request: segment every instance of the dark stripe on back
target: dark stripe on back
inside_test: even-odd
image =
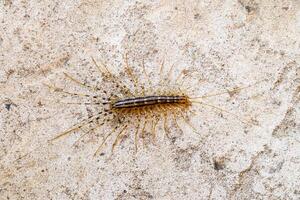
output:
[[[148,96],[144,97],[140,97],[124,99],[118,101],[114,103],[112,107],[115,108],[124,108],[137,107],[151,105],[157,104],[174,103],[182,103],[186,101],[186,97],[184,96]]]

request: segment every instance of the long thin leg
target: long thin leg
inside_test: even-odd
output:
[[[102,112],[101,112],[96,115],[89,118],[83,120],[79,123],[68,130],[65,131],[58,135],[52,139],[49,140],[49,142],[55,141],[56,140],[71,133],[72,132],[79,129],[88,124],[93,122],[96,118],[97,121],[98,119],[102,114]]]
[[[182,131],[180,132],[184,132],[181,127],[180,127],[176,118],[176,113],[172,112],[171,111],[173,118],[173,119],[177,128],[180,130]]]
[[[152,136],[153,142],[155,142],[156,136],[156,132],[155,132],[157,124],[158,124],[158,120],[156,119],[157,120],[153,120],[153,122],[152,126],[153,124],[152,129]]]
[[[98,65],[98,64],[92,56],[91,58],[94,64],[97,68],[101,74],[101,76],[113,76],[111,73],[103,63],[101,61],[101,65]]]
[[[191,122],[187,120],[183,115],[183,111],[181,110],[179,110],[180,117],[184,120],[184,121],[193,131],[195,133],[200,136],[201,136],[201,139],[202,141],[206,139],[209,135],[204,135],[197,131],[197,129],[190,123]]]
[[[183,115],[182,111],[179,112],[181,117],[186,124],[192,128],[193,132],[194,132],[199,135],[201,135],[197,130],[190,122],[190,121],[187,120]]]
[[[163,76],[164,66],[164,60],[163,60],[160,67],[160,71],[159,78],[160,76],[159,80],[159,84],[161,84],[163,80]]]
[[[175,121],[175,126],[180,130],[181,130],[182,133],[183,131],[179,125],[176,118],[176,113],[174,113],[173,108],[174,108],[172,105],[172,107],[168,105],[166,105],[164,106],[165,110],[166,110],[170,112],[172,116],[174,123]]]
[[[229,92],[233,93],[234,92],[240,91],[242,89],[246,89],[244,88],[236,88],[238,89],[234,89],[230,91],[227,90],[226,92],[222,92],[209,94],[197,97],[193,97],[189,99],[202,99],[211,97],[216,96],[218,96],[224,94],[229,94]]]
[[[147,122],[146,118],[145,118],[143,127],[141,133],[143,142],[143,146],[145,146],[145,130],[147,123]]]
[[[244,118],[234,113],[232,113],[222,108],[218,107],[217,106],[202,102],[198,101],[192,101],[190,102],[198,104],[213,108],[216,110],[218,110],[225,113],[229,114],[233,116],[239,121],[246,124],[256,125],[258,125],[252,122],[254,121],[250,120],[247,119],[243,120],[242,119]]]
[[[182,111],[186,109],[186,106],[185,106],[181,104],[177,104],[176,106],[181,108]],[[188,112],[189,112],[194,116],[198,115],[193,111],[188,108]]]
[[[129,68],[128,68],[125,70],[127,74],[130,78],[130,79],[133,84],[135,93],[138,94],[138,88],[137,90],[138,86],[138,81],[136,80],[138,80],[135,75],[134,75],[132,70]]]
[[[124,128],[121,129],[119,133],[118,133],[116,138],[112,146],[111,151],[111,153],[112,155],[115,147],[118,143],[123,137],[124,135],[123,134],[128,126],[126,125],[125,124]]]
[[[184,89],[186,91],[193,91],[190,89],[195,87],[195,85],[194,84],[186,86],[185,86],[183,82],[181,84],[182,89]],[[198,87],[200,87],[200,84],[197,84]]]
[[[167,80],[169,81],[173,80],[171,78],[171,75],[173,71],[175,65],[173,64],[170,69],[167,75],[168,80],[167,78]]]
[[[190,71],[184,69],[184,71],[183,69],[177,78],[176,78],[175,82],[177,85],[184,86],[186,81],[190,79],[184,78],[182,77],[184,77],[191,73]],[[202,82],[206,81],[201,79],[197,81],[198,85],[199,86]],[[188,90],[190,87],[184,87]],[[181,80],[178,84],[178,82],[181,78]]]
[[[51,103],[58,104],[73,105],[77,105],[81,106],[84,105],[93,106],[97,106],[102,105],[109,104],[109,102],[67,102],[58,100],[54,101],[49,101],[43,100],[44,103]]]
[[[216,96],[218,96],[224,94],[232,94],[236,92],[238,92],[244,89],[246,89],[250,87],[252,87],[266,80],[262,80],[260,81],[259,81],[253,84],[246,86],[237,88],[232,90],[228,90],[223,92],[208,94],[201,96],[197,97],[193,97],[189,99],[202,99],[211,97]]]
[[[79,137],[72,145],[73,147],[77,146],[77,145],[82,138],[87,135],[92,131],[92,129],[87,131]]]
[[[167,117],[167,113],[164,113],[164,123],[163,124],[165,133],[168,139],[169,138],[170,138],[168,129],[167,124],[167,119],[168,121]]]
[[[134,74],[132,68],[129,67],[127,53],[125,53],[124,57],[126,68],[125,66],[125,71],[130,78],[133,83],[135,90],[136,95],[137,93],[138,84],[138,80],[137,78]]]
[[[138,147],[138,134],[140,126],[140,120],[139,119],[141,115],[140,116],[140,112],[138,109],[137,113],[138,112],[137,118],[138,118],[137,122],[138,122],[137,126],[135,128],[136,130],[134,136],[135,149],[135,153],[137,153]]]
[[[139,121],[138,124],[136,128],[134,140],[135,142],[135,153],[137,153],[138,149],[138,133],[140,125]]]
[[[149,134],[154,134],[152,133],[153,125],[153,120],[151,120],[150,123],[151,133]],[[152,143],[154,144],[153,137],[152,139]]]
[[[110,102],[97,102],[93,103],[92,101],[92,103],[88,102],[70,102],[58,101],[58,103],[74,105],[93,105],[97,106],[101,104],[105,104]]]
[[[92,59],[95,65],[98,69],[100,71],[101,75],[110,79],[111,79],[112,82],[116,84],[124,90],[123,92],[126,94],[132,95],[133,96],[132,92],[130,90],[126,85],[119,81],[119,79],[109,71],[107,67],[102,63],[101,62],[101,66],[97,64],[97,63],[94,59],[93,57]]]
[[[91,95],[79,93],[76,93],[65,91],[61,88],[56,87],[45,83],[43,83],[44,85],[53,90],[56,92],[60,92],[66,94],[76,96],[88,97],[93,98],[97,98],[100,96],[96,95]]]
[[[91,86],[76,79],[70,75],[64,72],[63,73],[67,78],[81,86],[86,88],[92,91],[100,91],[98,88]]]
[[[190,122],[187,118],[186,120],[186,116],[185,118],[183,114],[184,113],[183,109],[185,108],[180,104],[176,104],[178,105],[175,105],[175,108],[179,109],[179,112],[180,116],[188,126],[190,126],[194,132],[200,135],[200,134],[197,130]],[[191,112],[193,111],[188,111]]]
[[[149,87],[152,87],[153,84],[152,83],[149,76],[146,71],[144,63],[144,59],[142,62],[142,66],[144,74],[147,80]]]
[[[83,134],[74,142],[72,146],[76,146],[83,137],[89,134],[95,130],[102,127],[104,124],[104,122],[100,123],[101,124],[97,123],[96,126],[90,129]]]
[[[144,112],[149,113],[154,117],[153,111],[152,111],[150,107],[146,107],[145,109],[146,111]],[[153,126],[155,126],[155,122],[154,124],[155,121],[152,120],[150,126],[152,129],[153,132]],[[155,133],[154,135],[152,131],[152,136],[155,136]],[[154,143],[154,138],[152,138],[153,140],[152,142]]]
[[[44,85],[53,90],[55,91],[53,92],[58,92],[69,95],[77,97],[82,97],[91,98],[92,100],[96,100],[99,102],[79,102],[81,103],[75,102],[68,102],[58,101],[58,103],[67,104],[90,105],[94,105],[107,104],[110,102],[108,101],[99,101],[100,96],[96,95],[92,95],[79,93],[69,92],[55,86],[49,85],[45,83],[43,83]]]
[[[170,138],[168,129],[167,124],[168,117],[167,116],[167,111],[169,111],[162,106],[159,106],[160,109],[163,110],[163,115],[162,113],[164,121],[163,122],[163,126],[165,134],[167,137],[168,138]]]
[[[120,126],[115,126],[111,132],[104,137],[102,142],[97,149],[94,154],[95,157],[100,151],[102,147],[105,143],[109,136],[111,136],[119,127]]]
[[[175,80],[175,84],[177,84],[181,77],[183,77],[184,73],[186,73],[186,70],[182,70]],[[182,85],[181,83],[180,85]]]

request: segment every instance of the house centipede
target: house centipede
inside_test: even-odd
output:
[[[97,113],[90,116],[84,119],[68,129],[58,134],[48,141],[52,142],[76,132],[85,127],[92,125],[85,133],[81,134],[74,144],[78,143],[81,139],[89,134],[96,132],[104,126],[110,126],[110,131],[102,135],[99,144],[95,149],[94,156],[99,154],[110,138],[112,137],[111,154],[117,145],[131,132],[133,132],[133,136],[135,151],[137,151],[140,137],[144,145],[147,132],[154,142],[156,138],[157,131],[157,126],[160,125],[166,136],[170,138],[169,123],[171,121],[183,132],[182,128],[179,125],[178,120],[182,120],[195,133],[201,135],[189,119],[189,115],[195,115],[195,112],[190,108],[197,107],[207,107],[216,111],[230,115],[245,124],[255,124],[252,119],[247,119],[220,107],[206,102],[204,99],[208,99],[215,96],[237,92],[250,87],[259,83],[259,82],[243,87],[239,87],[234,89],[198,96],[190,96],[187,91],[182,88],[184,80],[184,75],[186,71],[182,70],[176,78],[172,80],[171,75],[174,69],[174,64],[166,71],[163,61],[159,67],[159,78],[158,83],[154,84],[149,75],[143,61],[142,66],[142,77],[145,81],[144,85],[141,85],[141,75],[137,76],[132,68],[128,63],[127,54],[125,54],[124,73],[128,79],[131,86],[125,81],[123,76],[113,74],[103,62],[98,63],[93,57],[91,60],[102,78],[103,85],[90,85],[74,77],[68,73],[63,73],[66,79],[88,90],[90,94],[85,94],[67,91],[52,84],[44,84],[55,92],[75,97],[88,99],[88,102],[59,102],[65,104],[74,104],[94,106],[98,109]],[[113,92],[109,93],[105,88],[107,83]]]

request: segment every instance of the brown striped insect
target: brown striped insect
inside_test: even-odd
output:
[[[102,78],[101,84],[94,85],[90,85],[75,78],[68,73],[64,73],[65,78],[88,90],[85,94],[67,91],[50,84],[45,84],[55,92],[80,98],[84,98],[89,101],[71,102],[61,102],[67,104],[76,104],[96,107],[96,112],[73,126],[69,129],[59,134],[49,141],[52,142],[84,128],[88,129],[85,133],[81,134],[75,143],[92,133],[102,132],[103,127],[110,130],[100,135],[101,138],[98,146],[95,150],[94,155],[98,155],[111,138],[111,152],[113,152],[116,145],[120,143],[125,136],[133,135],[136,152],[138,149],[139,137],[145,142],[145,138],[147,137],[154,141],[158,132],[156,127],[161,126],[166,136],[170,138],[170,122],[174,123],[177,128],[183,130],[179,125],[178,120],[181,120],[197,134],[201,135],[190,121],[190,117],[195,114],[194,108],[199,106],[204,107],[208,107],[216,111],[233,116],[243,123],[250,124],[254,124],[253,120],[244,118],[217,106],[206,102],[204,100],[215,96],[238,92],[243,89],[253,86],[257,83],[245,87],[241,87],[216,93],[203,95],[194,97],[189,94],[188,88],[184,88],[183,83],[188,78],[186,70],[181,71],[175,79],[170,78],[175,65],[165,72],[164,63],[160,63],[159,74],[159,78],[156,80],[151,79],[142,62],[141,73],[137,75],[138,72],[134,72],[133,68],[128,65],[127,55],[124,56],[125,63],[124,70],[117,75],[111,72],[105,64],[99,64],[92,58],[93,63],[99,71]]]

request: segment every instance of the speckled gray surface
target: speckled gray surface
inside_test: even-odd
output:
[[[0,199],[188,199],[300,199],[300,108],[299,103],[300,81],[300,2],[296,0],[286,1],[261,0],[215,1],[168,0],[160,1],[106,1],[96,0],[74,1],[22,1],[2,0],[0,4],[0,142]],[[175,66],[175,74],[184,69],[191,69],[198,72],[194,75],[207,80],[206,86],[191,84],[191,88],[201,93],[212,92],[248,85],[264,80],[259,84],[241,91],[237,94],[215,96],[210,102],[241,116],[252,116],[258,125],[244,125],[233,116],[213,112],[209,109],[203,109],[193,120],[202,136],[197,136],[181,122],[182,131],[172,128],[173,139],[159,137],[155,143],[141,149],[135,154],[133,140],[129,137],[123,140],[111,158],[106,155],[92,157],[98,143],[97,134],[93,134],[78,147],[71,146],[80,134],[80,130],[52,144],[46,142],[58,133],[77,123],[90,111],[84,106],[69,106],[53,103],[57,96],[42,83],[64,84],[62,74],[66,71],[88,81],[93,77],[97,80],[96,70],[91,57],[98,61],[103,60],[115,74],[121,71],[124,53],[128,54],[130,66],[137,71],[141,70],[140,62],[144,60],[148,71],[153,79],[157,79],[158,66],[163,59],[166,67]],[[75,84],[66,84],[64,89],[75,90]],[[193,77],[186,76],[188,84]],[[162,135],[162,129],[157,129],[158,135]]]

